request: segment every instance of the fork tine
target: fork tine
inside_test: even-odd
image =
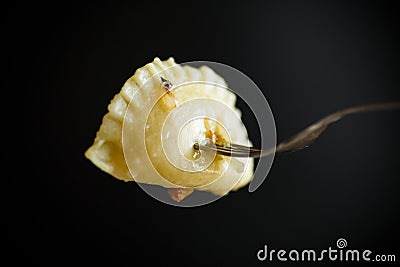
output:
[[[224,145],[216,144],[209,143],[201,144],[196,143],[194,146],[195,149],[213,151],[221,155],[235,157],[258,157],[260,156],[262,151],[254,148],[236,144],[228,144]]]
[[[216,146],[217,150],[217,153],[229,156],[236,157],[256,157],[260,155],[261,154],[261,150],[260,150],[250,147],[234,144],[230,144],[227,146]]]

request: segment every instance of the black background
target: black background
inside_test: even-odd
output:
[[[399,156],[398,126],[399,111],[386,111],[350,116],[331,126],[314,145],[305,150],[277,156],[265,183],[253,194],[244,188],[211,204],[194,208],[179,208],[166,205],[150,197],[135,184],[122,182],[101,171],[83,156],[84,152],[92,143],[109,102],[135,70],[159,56],[163,61],[172,55],[177,62],[204,60],[225,63],[246,73],[263,91],[275,116],[278,140],[288,137],[328,113],[354,105],[383,101],[399,100],[399,50],[398,11],[391,2],[310,1],[272,1],[245,3],[184,2],[180,4],[131,1],[124,5],[111,4],[17,4],[2,10],[3,68],[3,130],[7,135],[4,152],[6,172],[3,178],[3,241],[7,248],[4,252],[15,263],[21,262],[84,265],[102,263],[131,266],[141,262],[177,265],[199,264],[260,265],[272,264],[256,260],[256,252],[266,244],[273,249],[323,249],[335,246],[337,238],[346,238],[349,249],[371,249],[374,254],[395,254],[399,261]],[[251,116],[244,112],[244,121]],[[275,260],[276,265],[285,265]]]

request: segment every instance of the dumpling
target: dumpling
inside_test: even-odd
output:
[[[193,148],[194,143],[209,140],[213,142],[228,142],[245,145],[251,145],[245,128],[240,119],[241,113],[235,106],[236,102],[236,95],[228,89],[224,79],[207,66],[197,68],[187,65],[178,65],[172,57],[165,61],[155,58],[153,62],[137,69],[134,75],[126,81],[120,92],[112,100],[108,107],[108,112],[103,118],[102,123],[92,146],[85,152],[85,156],[99,168],[120,180],[156,185],[167,188],[172,199],[179,202],[195,190],[207,191],[219,196],[226,195],[229,191],[236,190],[248,184],[253,177],[253,158],[233,158],[209,152],[197,151]]]

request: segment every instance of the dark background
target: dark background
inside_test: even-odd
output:
[[[334,246],[337,239],[343,237],[353,249],[370,249],[375,254],[395,254],[399,261],[399,150],[399,111],[386,111],[350,116],[331,126],[312,147],[302,151],[277,156],[266,180],[256,192],[251,194],[244,188],[209,205],[193,208],[179,208],[166,205],[150,197],[135,184],[122,182],[101,171],[84,157],[84,152],[92,143],[109,102],[135,70],[158,57],[164,60],[171,56],[178,62],[205,60],[225,63],[246,73],[263,91],[275,116],[278,140],[288,137],[328,113],[354,105],[399,99],[399,51],[398,10],[392,2],[348,1],[257,1],[251,4],[232,2],[220,4],[200,1],[180,4],[131,1],[126,5],[101,4],[18,4],[2,9],[3,77],[3,130],[7,135],[3,154],[6,158],[3,182],[3,242],[7,248],[3,253],[15,263],[21,262],[84,265],[103,263],[132,266],[141,262],[180,265],[196,264],[265,265],[270,263],[257,261],[256,252],[265,244],[274,249],[323,249]],[[244,112],[244,121],[252,116]],[[251,136],[256,144],[260,141]],[[275,260],[276,265],[285,265]]]

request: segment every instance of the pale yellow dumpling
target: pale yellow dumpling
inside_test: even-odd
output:
[[[208,139],[217,142],[230,142],[245,145],[250,145],[245,128],[240,120],[240,112],[235,106],[236,96],[226,88],[225,80],[205,65],[199,68],[177,65],[172,57],[165,61],[155,58],[153,62],[137,70],[134,75],[125,84],[120,93],[115,96],[108,107],[109,112],[105,116],[92,146],[86,151],[85,156],[102,170],[121,180],[157,185],[167,188],[187,189],[187,193],[193,189],[211,192],[217,195],[224,195],[249,183],[253,175],[253,158],[233,158],[207,153],[203,153],[199,156],[193,147],[193,143]],[[172,84],[172,88],[166,88],[161,77]]]

